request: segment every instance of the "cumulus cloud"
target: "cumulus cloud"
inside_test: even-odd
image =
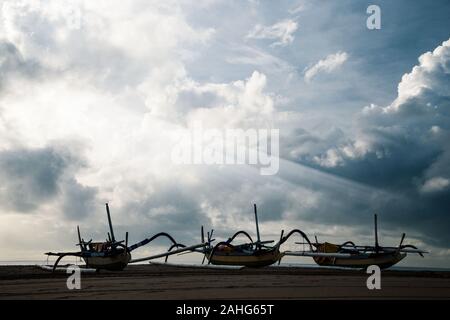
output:
[[[198,82],[188,77],[179,78],[175,83],[166,86],[162,97],[149,97],[146,103],[149,109],[149,115],[153,116],[183,127],[188,128],[194,123],[202,122],[205,126],[213,128],[253,128],[261,126],[270,126],[273,121],[272,117],[275,112],[274,100],[270,92],[266,92],[267,79],[265,74],[255,70],[247,79],[232,81],[228,83]],[[140,90],[145,90],[146,82],[140,85]]]
[[[262,39],[277,40],[270,45],[272,46],[285,46],[290,44],[295,40],[294,34],[297,30],[298,26],[297,22],[291,19],[287,19],[278,22],[270,26],[265,26],[258,24],[247,34],[247,38],[252,39]]]
[[[267,79],[263,73],[256,71],[243,78],[225,82],[196,81],[190,78],[184,66],[185,60],[211,37],[211,28],[195,29],[189,25],[177,6],[170,10],[163,5],[144,1],[135,5],[111,5],[107,11],[100,2],[96,5],[87,2],[80,6],[80,29],[68,27],[58,11],[54,14],[25,2],[20,11],[11,3],[3,8],[4,24],[1,35],[7,40],[10,57],[5,58],[4,68],[16,72],[29,61],[36,61],[42,72],[39,81],[24,71],[12,80],[1,98],[0,121],[0,143],[3,162],[0,171],[3,178],[11,182],[3,185],[1,190],[3,221],[23,212],[33,213],[36,220],[46,219],[49,229],[69,226],[71,221],[89,217],[90,224],[83,228],[84,232],[103,237],[94,224],[104,222],[104,209],[98,204],[110,200],[115,222],[119,229],[128,227],[136,241],[152,232],[171,231],[188,240],[191,233],[197,234],[201,223],[208,224],[218,205],[208,205],[207,198],[212,198],[214,194],[205,192],[201,174],[171,165],[170,152],[177,138],[176,130],[189,130],[189,125],[199,120],[210,126],[223,127],[268,125],[275,107],[271,95],[266,91]],[[84,146],[82,152],[72,143],[74,139]],[[53,141],[59,141],[65,148],[55,147]],[[27,32],[33,27],[36,33],[33,37]],[[187,222],[192,223],[192,228],[186,229]],[[215,191],[222,184],[216,183]]]
[[[159,77],[162,73],[170,77],[183,72],[183,64],[179,62],[186,57],[189,48],[206,42],[214,35],[214,28],[194,29],[187,22],[177,2],[163,3],[140,1],[130,4],[125,4],[115,1],[109,3],[82,1],[74,1],[64,5],[58,1],[43,2],[39,1],[26,1],[22,2],[6,1],[2,7],[2,22],[0,30],[0,36],[16,47],[24,59],[29,59],[61,76],[61,73],[70,71],[86,78],[105,89],[115,92],[120,88],[137,85],[146,79],[151,82],[152,76]],[[185,50],[176,50],[182,46]]]
[[[210,94],[216,97],[216,103],[212,103],[208,105],[197,105],[187,116],[188,121],[191,123],[199,121],[213,128],[237,128],[235,127],[245,128],[272,127],[269,125],[273,122],[272,117],[274,110],[274,103],[272,98],[265,90],[267,80],[264,74],[254,71],[250,77],[244,81],[240,80],[227,84],[198,84],[192,83],[184,88],[184,92],[196,95],[205,95]]]
[[[425,111],[427,106],[436,109],[444,107],[438,105],[436,100],[430,99],[438,97],[444,98],[450,96],[450,89],[447,84],[450,78],[450,38],[431,52],[425,53],[419,57],[419,65],[415,66],[410,73],[403,75],[402,79],[398,86],[398,96],[392,104],[384,109],[385,112],[394,112],[403,109],[411,113],[414,112],[414,105],[408,104],[411,99],[423,97],[430,100],[423,106],[418,105],[419,111]],[[428,90],[430,95],[428,95]]]
[[[448,152],[449,116],[448,110],[450,95],[448,88],[450,81],[450,40],[446,40],[432,52],[428,52],[419,57],[419,65],[415,66],[410,73],[404,75],[398,86],[398,96],[390,105],[383,107],[372,105],[364,108],[358,117],[359,129],[353,141],[326,152],[334,159],[338,157],[340,161],[326,161],[327,155],[316,158],[326,163],[341,164],[347,160],[360,159],[371,156],[387,162],[389,158],[398,161],[406,157],[418,160],[410,165],[418,165],[424,161],[425,166],[430,166],[438,159],[437,155]],[[425,158],[420,161],[421,157]]]
[[[403,223],[413,225],[424,234],[440,235],[438,239],[427,239],[445,247],[448,238],[445,231],[450,225],[450,221],[447,213],[450,209],[449,192],[450,171],[447,166],[450,156],[449,130],[450,82],[450,41],[448,40],[434,50],[420,56],[418,65],[414,67],[411,72],[404,75],[398,86],[398,95],[392,103],[385,107],[374,105],[367,106],[357,115],[356,128],[346,139],[336,139],[334,145],[305,160],[328,171],[350,179],[387,190],[394,194],[402,194],[404,198],[394,206],[383,207],[383,211],[392,213],[391,220],[397,220],[401,216],[400,211],[407,211],[409,221]]]
[[[165,176],[161,164],[169,162],[162,154],[171,150],[167,136],[173,128],[168,122],[150,114],[166,97],[162,92],[178,79],[185,78],[184,59],[190,59],[189,49],[204,45],[213,34],[213,28],[195,29],[188,24],[178,4],[167,5],[143,1],[128,5],[119,2],[111,3],[72,2],[68,10],[56,0],[50,3],[5,1],[2,5],[0,31],[2,57],[0,61],[2,90],[0,116],[0,175],[3,181],[0,189],[2,225],[24,213],[34,213],[28,217],[52,239],[64,240],[65,232],[57,232],[71,226],[70,222],[88,217],[93,226],[88,226],[86,232],[99,233],[94,226],[98,221],[104,222],[104,210],[98,203],[114,200],[117,212],[133,201],[133,184],[140,182],[144,185],[158,180],[152,175]],[[15,236],[3,229],[0,233],[15,237],[21,236],[21,231],[30,228],[17,224]],[[80,23],[75,26],[67,21],[75,11]],[[119,225],[129,212],[122,211],[124,216],[115,216]],[[84,147],[81,151],[73,141],[78,141]],[[186,217],[184,212],[178,211],[172,214]],[[146,196],[147,188],[140,191]]]
[[[320,73],[330,73],[339,68],[348,58],[348,53],[344,52],[339,51],[339,52],[329,55],[312,66],[306,69],[304,74],[304,78],[306,82],[310,81]]]

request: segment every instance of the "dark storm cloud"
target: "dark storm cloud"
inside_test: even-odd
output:
[[[403,77],[399,85],[398,98],[385,108],[375,106],[367,107],[357,118],[358,128],[345,144],[340,137],[336,137],[335,146],[318,155],[296,159],[320,170],[369,185],[385,191],[394,197],[377,197],[367,200],[367,206],[383,214],[386,218],[386,223],[392,227],[401,225],[418,232],[418,236],[428,243],[448,248],[450,241],[449,231],[450,227],[450,169],[450,89],[450,41],[446,41],[438,48],[421,56],[418,65],[408,74]],[[350,216],[358,201],[349,201],[346,208]],[[330,216],[325,213],[320,217]]]
[[[62,184],[63,194],[63,203],[61,208],[65,216],[69,218],[75,220],[87,216],[95,214],[95,206],[97,201],[96,197],[97,189],[89,186],[85,186],[79,183],[73,178],[70,178],[65,180]]]
[[[1,207],[21,213],[32,212],[47,202],[57,199],[57,195],[63,194],[63,203],[62,208],[66,217],[72,218],[86,215],[96,193],[95,189],[80,185],[73,177],[74,170],[82,165],[82,161],[64,149],[51,147],[28,149],[24,148],[0,151],[0,172],[1,184],[0,191]]]
[[[2,190],[1,194],[2,200],[2,206],[6,206],[21,212],[26,212],[35,209],[41,203],[53,198],[59,192],[59,180],[64,171],[67,166],[66,160],[51,148],[28,150],[27,149],[9,150],[0,152],[0,175],[2,179]]]

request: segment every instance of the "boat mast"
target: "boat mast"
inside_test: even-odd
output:
[[[378,240],[378,236],[377,219],[377,214],[374,214],[374,222],[375,238],[375,247],[377,253],[378,251],[379,245]]]
[[[84,242],[81,237],[79,226],[77,224],[77,231],[79,243],[80,249],[83,250],[85,249]]]
[[[115,242],[115,238],[112,225],[110,214],[108,203],[106,203],[106,208],[108,220],[110,230],[111,238],[111,239],[113,243]]]
[[[257,243],[260,243],[260,237],[259,226],[258,222],[257,209],[256,204],[254,204],[254,210],[256,225],[257,239]]]

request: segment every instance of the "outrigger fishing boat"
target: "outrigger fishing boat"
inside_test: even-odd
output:
[[[289,255],[296,256],[329,257],[336,258],[349,256],[349,253],[328,253],[309,251],[288,251],[284,252],[280,251],[280,246],[288,240],[293,234],[298,234],[309,242],[309,240],[305,233],[298,229],[294,229],[284,236],[284,230],[282,230],[280,238],[278,242],[271,246],[267,244],[276,242],[273,240],[261,241],[260,236],[256,203],[254,209],[257,241],[253,241],[252,237],[245,231],[242,230],[237,232],[227,240],[220,242],[213,246],[212,243],[216,239],[212,239],[214,229],[207,233],[207,240],[205,243],[203,225],[201,228],[201,241],[207,245],[200,249],[192,250],[204,254],[202,265],[207,258],[208,264],[219,265],[254,267],[261,267],[268,266],[281,261],[282,257]],[[234,245],[232,242],[240,235],[244,236],[250,241],[244,244]]]
[[[312,244],[315,246],[317,252],[330,253],[347,253],[350,255],[346,257],[313,257],[314,261],[321,266],[345,267],[352,268],[366,268],[371,265],[376,265],[383,269],[388,268],[396,264],[405,258],[408,253],[416,253],[423,257],[423,254],[428,252],[419,249],[412,244],[402,245],[406,234],[403,232],[400,243],[397,247],[384,247],[379,245],[378,238],[378,233],[377,214],[374,215],[375,241],[375,246],[357,246],[352,241],[348,241],[340,245],[327,242],[319,243],[316,236],[316,243]]]
[[[208,244],[200,249],[192,250],[204,254],[202,264],[208,259],[208,264],[219,265],[226,265],[252,267],[262,267],[271,265],[277,262],[279,265],[283,257],[288,256],[303,256],[312,257],[318,265],[323,266],[358,268],[366,268],[371,265],[376,265],[382,268],[387,268],[397,263],[406,257],[407,253],[416,253],[423,257],[423,254],[428,252],[419,249],[411,244],[403,245],[405,234],[403,233],[400,243],[398,247],[383,247],[378,244],[377,214],[375,217],[375,246],[356,246],[351,240],[339,245],[327,242],[319,243],[316,236],[316,242],[312,243],[304,232],[299,229],[294,229],[284,236],[284,230],[281,231],[281,235],[279,241],[273,245],[268,245],[275,240],[261,241],[260,236],[256,204],[254,208],[257,241],[253,241],[252,237],[246,231],[240,230],[227,240],[220,242],[213,246],[211,243],[216,240],[212,238],[214,230],[207,233],[207,240],[205,243],[203,225],[201,229],[201,235],[202,243]],[[279,247],[283,244],[294,234],[298,234],[303,238],[304,242],[296,242],[296,244],[301,244],[306,245],[309,250],[289,251],[281,251]],[[239,235],[245,236],[250,242],[234,246],[233,242]]]
[[[129,263],[133,263],[165,257],[175,254],[200,248],[207,245],[203,243],[187,247],[181,243],[177,243],[172,236],[165,232],[161,232],[128,247],[128,231],[125,235],[125,240],[116,241],[111,219],[108,203],[106,203],[106,210],[110,232],[107,233],[108,239],[103,242],[93,242],[90,240],[86,242],[81,236],[79,226],[77,226],[78,244],[80,251],[74,252],[63,252],[59,253],[47,252],[46,256],[54,256],[58,257],[51,270],[55,271],[59,263],[64,257],[73,256],[82,258],[85,262],[87,268],[98,270],[102,269],[119,271],[124,269]],[[167,252],[152,256],[132,260],[131,253],[134,250],[151,242],[160,237],[165,237],[170,240],[171,246]]]
[[[247,232],[242,230],[237,232],[227,240],[211,245],[216,239],[212,239],[214,230],[208,231],[206,242],[203,226],[201,228],[201,243],[187,247],[181,243],[177,243],[172,236],[164,232],[158,233],[133,245],[128,246],[128,231],[125,235],[125,240],[116,241],[113,228],[108,203],[106,207],[109,227],[108,239],[103,242],[84,241],[77,226],[79,252],[65,252],[59,253],[47,252],[46,255],[58,257],[51,270],[55,271],[59,263],[64,257],[73,256],[83,258],[87,268],[98,270],[102,269],[111,270],[123,270],[128,264],[157,259],[165,257],[166,262],[170,255],[193,252],[197,252],[203,254],[202,266],[207,258],[209,264],[223,266],[265,267],[278,262],[278,265],[284,256],[305,256],[312,257],[317,264],[321,266],[360,268],[365,268],[371,265],[377,265],[381,268],[387,268],[397,263],[406,257],[407,253],[416,253],[422,256],[426,251],[420,250],[412,245],[403,245],[405,235],[404,232],[398,247],[383,247],[378,244],[377,218],[375,214],[375,246],[357,246],[351,240],[339,245],[327,242],[319,243],[316,236],[316,242],[312,243],[304,232],[299,229],[293,229],[285,237],[282,229],[279,241],[273,245],[274,240],[261,241],[260,237],[257,208],[254,203],[254,210],[257,240],[253,241],[252,237]],[[166,252],[138,259],[132,259],[131,255],[132,251],[151,242],[160,237],[167,237],[172,244]],[[297,234],[307,242],[295,242],[299,244],[308,245],[309,250],[293,251],[281,251],[279,247],[295,234]],[[245,236],[250,242],[235,245],[233,243],[238,236]]]

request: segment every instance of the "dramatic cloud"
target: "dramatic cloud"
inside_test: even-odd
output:
[[[409,215],[407,224],[413,226],[423,234],[434,234],[437,239],[428,239],[444,247],[450,240],[446,231],[450,226],[448,214],[450,207],[450,196],[449,187],[450,172],[448,165],[450,156],[450,115],[449,111],[450,101],[450,39],[435,49],[420,56],[418,65],[414,67],[410,73],[404,75],[398,86],[398,96],[389,106],[381,107],[374,105],[364,108],[357,118],[357,126],[352,137],[348,137],[346,141],[340,141],[330,148],[304,161],[314,163],[328,171],[353,180],[388,190],[394,194],[401,194],[405,200],[399,202],[393,207],[382,207],[384,211],[390,213],[392,221],[400,218],[400,211],[407,210]]]
[[[180,101],[189,101],[189,99],[185,99],[187,93],[195,95],[208,104],[204,106],[200,105],[196,105],[188,115],[187,113],[187,119],[191,122],[199,121],[213,128],[255,128],[268,126],[272,121],[272,117],[274,110],[274,105],[273,100],[269,95],[264,92],[267,80],[265,75],[256,71],[245,81],[236,81],[230,84],[211,84],[201,85],[193,83],[185,88],[184,95],[180,97]],[[216,97],[215,102],[208,99],[208,94],[211,97]]]
[[[278,41],[272,43],[271,46],[285,46],[291,44],[294,40],[294,34],[299,26],[295,20],[287,19],[268,26],[257,25],[247,34],[247,38],[254,39],[267,39],[272,40],[274,39]]]
[[[58,192],[58,183],[67,164],[63,157],[56,153],[51,149],[42,149],[40,150],[19,150],[3,151],[0,156],[0,172],[3,183],[2,184],[1,200],[2,206],[10,207],[18,211],[25,212],[36,208],[43,202],[54,197]]]
[[[6,150],[0,152],[0,176],[2,183],[0,190],[0,206],[6,210],[21,213],[31,212],[52,201],[58,203],[58,196],[61,196],[61,209],[66,217],[77,219],[81,218],[89,213],[95,200],[96,190],[79,184],[74,177],[77,170],[84,165],[82,160],[71,154],[66,148],[58,147],[45,147],[47,148]]]
[[[413,169],[404,165],[416,166],[418,170],[424,170],[431,167],[450,151],[448,142],[449,130],[449,113],[447,109],[450,101],[450,93],[448,84],[450,83],[450,40],[447,40],[433,51],[423,54],[419,59],[419,65],[415,66],[411,72],[404,75],[398,86],[398,96],[388,107],[381,107],[374,105],[364,108],[358,119],[359,127],[357,137],[352,141],[337,148],[329,149],[324,155],[314,158],[318,164],[328,167],[344,166],[347,162],[356,161],[363,161],[370,157],[378,159],[380,163],[389,161],[402,162],[402,170],[392,168],[399,174],[404,170]],[[421,174],[425,171],[419,171],[415,174]]]
[[[328,55],[327,57],[319,61],[311,67],[306,69],[304,76],[305,81],[309,82],[320,73],[330,73],[339,68],[348,58],[348,54],[345,52],[336,52],[338,53]]]

